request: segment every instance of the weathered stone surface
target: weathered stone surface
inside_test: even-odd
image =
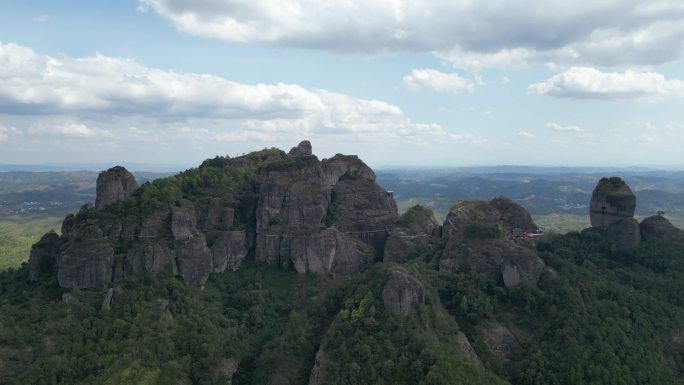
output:
[[[96,186],[96,197],[95,208],[101,209],[111,203],[126,199],[131,196],[138,186],[134,176],[123,167],[117,166],[100,173],[97,179]]]
[[[139,235],[144,238],[153,237],[163,237],[169,233],[171,209],[165,208],[156,210],[151,213],[144,216],[141,221]]]
[[[464,358],[478,366],[483,366],[475,350],[470,343],[467,337],[464,333],[459,331],[456,337],[456,341],[457,349],[463,358]]]
[[[213,267],[215,272],[222,272],[227,268],[233,271],[237,270],[248,253],[246,235],[246,231],[222,233],[215,241],[211,248],[211,252],[213,261]]]
[[[187,284],[204,284],[213,270],[213,264],[211,252],[207,246],[205,238],[203,234],[197,234],[182,241],[179,241],[176,261],[177,259],[178,269],[180,275]]]
[[[385,305],[393,314],[404,317],[408,315],[411,311],[425,303],[425,297],[424,288],[421,282],[409,275],[408,271],[402,267],[395,267],[391,269],[391,277],[386,283],[383,289],[382,294],[383,301]]]
[[[65,238],[69,236],[76,222],[76,216],[72,214],[68,214],[62,223],[61,227],[61,231],[62,237],[66,237]]]
[[[99,309],[103,312],[106,312],[111,310],[111,305],[113,301],[114,288],[109,288],[106,293],[102,303],[101,305],[101,309]]]
[[[440,226],[434,216],[432,210],[417,205],[412,207],[397,220],[385,245],[383,261],[388,262],[399,262],[406,261],[408,258],[418,247],[427,245],[430,241],[431,237],[439,235]]]
[[[145,271],[160,274],[168,272],[174,275],[178,275],[178,269],[175,258],[175,252],[168,247],[165,243],[159,242],[147,242],[137,245],[127,253],[123,267],[123,271],[124,275],[133,275],[137,273]]]
[[[61,287],[68,288],[98,288],[106,286],[112,280],[112,265],[114,252],[110,242],[103,238],[102,232],[97,225],[86,225],[78,230],[78,234],[61,249],[57,264],[58,268],[58,281]]]
[[[522,284],[535,285],[544,270],[545,264],[535,253],[510,238],[510,233],[514,229],[531,232],[536,231],[537,227],[523,208],[508,199],[497,198],[489,202],[483,201],[466,201],[458,203],[452,207],[445,221],[442,234],[449,238],[447,244],[441,254],[439,262],[440,270],[462,273],[485,273],[497,278],[501,277],[505,286],[509,288]]]
[[[217,375],[221,381],[225,381],[225,384],[230,385],[232,384],[232,378],[238,368],[238,362],[233,358],[225,358],[220,360],[218,367],[216,369]]]
[[[39,242],[33,245],[30,254],[28,265],[29,279],[35,282],[40,276],[53,274],[59,253],[61,242],[59,236],[54,232],[47,232],[39,241]]]
[[[322,161],[321,166],[324,173],[325,181],[328,186],[333,186],[337,184],[344,175],[350,178],[375,182],[376,177],[373,171],[362,161],[355,155],[347,155],[337,154],[333,157]]]
[[[491,356],[499,366],[505,366],[513,362],[517,362],[522,358],[523,350],[515,337],[508,328],[500,324],[488,322],[476,328],[478,334],[484,343]]]
[[[367,245],[343,234],[335,229],[324,229],[312,234],[290,233],[283,244],[288,244],[287,250],[281,246],[281,252],[288,255],[296,270],[300,273],[309,272],[320,275],[325,275],[331,273],[341,276],[349,276],[359,271],[362,265],[372,258],[373,252]]]
[[[629,219],[633,217],[636,205],[636,198],[627,184],[620,177],[613,177],[609,178],[601,178],[593,192],[590,204],[590,218],[592,226],[605,230],[607,230],[612,223],[622,219]]]
[[[372,181],[360,178],[356,179],[344,177],[340,180],[334,188],[332,194],[332,202],[329,215],[334,218],[333,222],[340,231],[356,236],[373,247],[378,251],[383,251],[386,242],[393,225],[398,218],[398,213],[396,203],[393,198],[383,189]]]
[[[292,156],[308,156],[312,155],[312,146],[309,140],[304,140],[290,150],[288,154]]]
[[[641,240],[639,223],[633,218],[624,218],[612,222],[608,227],[606,231],[606,237],[611,241],[619,245],[631,247],[639,245]]]
[[[196,217],[193,203],[188,200],[183,200],[180,206],[175,206],[171,208],[171,233],[176,240],[189,238],[196,229]]]
[[[236,202],[226,199],[214,198],[207,204],[195,204],[195,210],[197,217],[197,226],[201,229],[205,229],[227,230],[233,225],[235,213]]]
[[[680,243],[684,244],[684,231],[676,227],[667,219],[661,215],[656,215],[644,219],[640,225],[640,231],[642,240],[647,241],[652,239]]]

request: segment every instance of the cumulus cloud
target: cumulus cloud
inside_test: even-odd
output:
[[[545,127],[558,132],[576,133],[580,133],[585,131],[585,130],[577,126],[573,125],[568,125],[564,126],[556,123],[550,122],[545,125]]]
[[[455,73],[445,73],[432,69],[413,69],[410,75],[404,76],[403,81],[406,88],[414,92],[426,90],[429,91],[451,93],[473,92],[474,88],[473,83]]]
[[[441,130],[440,126],[412,122],[399,107],[379,100],[368,100],[320,89],[307,89],[295,84],[243,84],[212,75],[183,73],[146,67],[131,60],[100,55],[83,58],[55,58],[38,54],[29,48],[10,43],[0,43],[0,113],[17,117],[32,117],[38,121],[31,125],[32,132],[85,138],[142,135],[147,131],[136,128],[136,132],[109,129],[110,121],[125,119],[127,127],[153,126],[176,127],[178,121],[186,126],[212,127],[216,140],[265,140],[277,137],[317,134],[348,134],[386,136],[406,136]],[[229,131],[225,130],[226,125],[233,128]]]
[[[535,139],[536,137],[537,136],[529,132],[523,131],[516,133],[516,136],[522,139]]]
[[[657,64],[680,59],[684,56],[684,5],[678,0],[660,0],[656,2],[644,2],[640,0],[502,0],[494,8],[488,2],[465,0],[435,0],[418,2],[407,0],[268,0],[247,2],[238,0],[140,0],[139,10],[150,10],[168,20],[183,33],[220,39],[229,42],[256,43],[350,53],[374,54],[386,52],[436,52],[460,68],[477,68],[518,65],[534,62],[613,66],[633,64]]]
[[[490,142],[489,138],[484,136],[476,135],[469,133],[457,133],[453,134],[450,134],[449,137],[452,140],[457,143],[466,144],[468,143],[473,144],[484,144]]]
[[[634,99],[652,97],[681,97],[684,93],[684,81],[677,79],[668,80],[661,74],[653,72],[640,72],[629,70],[622,73],[618,72],[602,72],[592,67],[573,67],[559,74],[555,75],[543,82],[534,84],[528,87],[528,94],[553,96],[559,98],[582,99]]]

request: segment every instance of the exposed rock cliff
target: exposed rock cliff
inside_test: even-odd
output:
[[[612,223],[622,219],[628,219],[633,217],[636,206],[636,198],[627,184],[620,177],[613,177],[609,178],[603,178],[599,181],[592,194],[590,205],[590,218],[592,226],[606,231]]]
[[[393,313],[402,317],[408,315],[410,311],[414,310],[425,302],[425,295],[422,283],[410,275],[406,269],[402,267],[394,267],[391,271],[391,276],[385,285],[382,292],[382,296],[385,306]]]
[[[50,235],[37,245],[29,263],[30,278],[36,279],[43,267],[55,261],[60,285],[69,288],[98,288],[142,271],[180,275],[188,283],[203,284],[212,272],[237,269],[252,249],[257,260],[282,266],[291,266],[301,273],[330,274],[343,276],[353,274],[377,252],[382,252],[390,228],[398,216],[395,202],[375,181],[375,175],[357,156],[338,155],[322,162],[311,153],[311,144],[305,140],[288,153],[273,149],[248,154],[234,159],[217,157],[206,161],[199,168],[141,187],[140,194],[132,195],[137,186],[132,175],[119,166],[99,174],[97,185],[96,209],[85,208],[77,214],[68,216],[62,226],[62,236]],[[112,206],[107,204],[130,198],[124,205]]]
[[[384,254],[384,261],[389,262],[404,262],[418,247],[428,245],[432,237],[439,236],[440,226],[431,210],[419,205],[410,208],[399,219],[392,228],[390,236],[385,245]]]
[[[608,239],[622,246],[635,246],[639,244],[641,240],[639,224],[633,217],[636,206],[636,198],[627,184],[620,177],[612,177],[610,178],[602,178],[598,183],[593,192],[590,204],[590,217],[592,226],[605,231]]]
[[[134,176],[123,167],[117,166],[100,173],[97,179],[96,186],[96,198],[95,207],[99,209],[104,207],[109,204],[118,201],[126,199],[131,196],[138,186]]]
[[[443,226],[443,236],[448,237],[447,244],[440,256],[439,268],[446,271],[468,273],[486,273],[501,278],[506,287],[514,287],[521,283],[532,285],[536,284],[545,266],[544,262],[532,251],[509,237],[514,229],[530,232],[536,231],[537,227],[524,209],[510,200],[503,198],[498,198],[489,202],[483,201],[467,201],[458,203],[451,208]]]
[[[53,274],[56,262],[59,255],[59,250],[61,243],[58,235],[54,232],[48,232],[39,241],[38,243],[34,244],[31,250],[28,266],[29,278],[33,281],[37,280],[40,276]]]

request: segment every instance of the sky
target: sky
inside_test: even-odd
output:
[[[372,167],[506,165],[684,167],[684,3],[679,0],[432,0],[116,0],[24,0],[0,2],[0,163],[29,164],[43,163],[193,165],[216,155],[234,156],[272,146],[287,150],[305,138],[312,142],[314,151],[321,159],[338,153],[357,154]]]

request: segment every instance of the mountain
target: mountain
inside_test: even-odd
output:
[[[135,177],[119,166],[103,172],[97,177],[97,207],[86,207],[64,219],[61,235],[47,233],[32,249],[29,264],[0,274],[0,384],[659,384],[681,384],[684,367],[684,246],[682,235],[661,213],[637,223],[633,216],[637,198],[621,177],[602,178],[587,204],[594,227],[564,235],[543,235],[526,209],[508,198],[455,202],[441,224],[427,207],[414,206],[399,217],[392,195],[375,183],[375,173],[357,157],[343,154],[319,161],[306,140],[287,152],[268,148],[236,158],[216,157],[182,173],[136,186]]]

